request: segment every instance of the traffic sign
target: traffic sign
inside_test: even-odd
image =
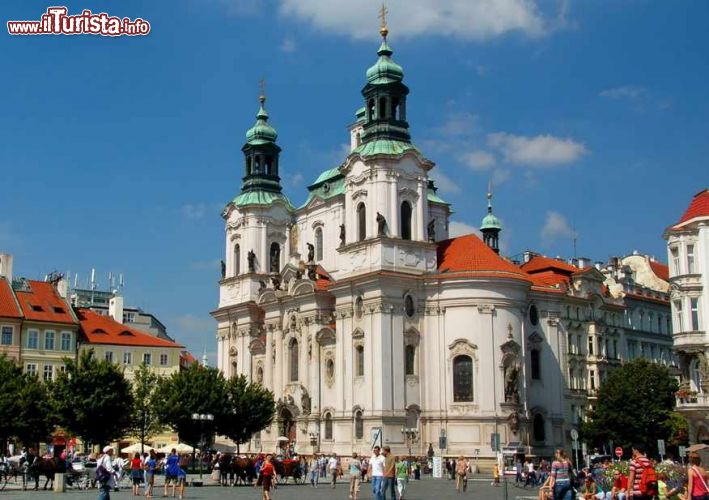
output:
[[[494,451],[500,451],[500,434],[498,433],[491,433],[491,449]]]
[[[619,459],[622,457],[623,453],[623,449],[620,447],[616,447],[615,450],[615,454]]]
[[[571,429],[570,434],[571,437],[574,441],[578,440],[579,436],[578,431],[575,429]]]
[[[665,441],[662,439],[658,439],[657,443],[658,447],[658,452],[662,458],[664,456],[666,451],[665,448]]]
[[[679,446],[679,454],[682,458],[683,457],[687,454],[687,448],[684,446]]]

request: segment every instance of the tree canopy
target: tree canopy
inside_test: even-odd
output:
[[[23,381],[22,371],[16,363],[4,355],[0,356],[0,445],[4,451],[8,439],[16,435],[18,418],[20,411],[20,402],[17,396],[20,392],[22,387]]]
[[[85,443],[102,445],[116,440],[125,436],[131,424],[133,404],[133,394],[129,383],[120,368],[107,360],[96,360],[91,350],[80,354],[78,362],[67,359],[65,371],[59,373],[53,387],[53,398],[59,424],[70,432],[81,437]]]
[[[657,439],[670,440],[676,428],[676,416],[673,412],[675,404],[675,394],[678,388],[677,382],[671,375],[667,367],[652,363],[644,359],[635,359],[610,372],[608,377],[600,387],[596,406],[588,415],[589,419],[581,427],[582,439],[593,446],[600,447],[612,440],[614,445],[629,449],[634,443],[643,443],[650,454],[657,454]]]
[[[138,439],[141,444],[145,444],[145,442],[162,431],[164,426],[160,421],[159,415],[156,406],[159,400],[159,396],[158,387],[159,377],[148,368],[145,364],[142,364],[134,373],[132,387],[134,402],[132,413],[132,419],[129,431],[130,435]]]
[[[36,445],[47,440],[54,430],[56,423],[56,417],[50,396],[51,384],[40,381],[37,375],[24,374],[22,386],[16,395],[19,406],[19,412],[17,416],[17,422],[15,435],[21,442],[27,445]]]
[[[216,423],[217,432],[229,438],[238,444],[246,443],[253,434],[263,429],[270,424],[274,416],[275,408],[273,393],[260,385],[249,383],[245,376],[241,375],[229,379],[226,384],[226,404]]]

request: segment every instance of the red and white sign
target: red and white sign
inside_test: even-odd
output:
[[[619,458],[621,458],[623,454],[623,449],[620,447],[616,447],[615,450],[615,455]]]

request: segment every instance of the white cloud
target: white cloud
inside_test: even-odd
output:
[[[291,53],[295,52],[296,48],[296,41],[291,38],[285,38],[282,42],[280,46],[280,50],[283,52],[287,53]]]
[[[560,238],[574,238],[577,234],[564,216],[556,211],[548,211],[546,214],[545,223],[541,230],[540,234],[543,246],[547,246],[552,242]]]
[[[547,22],[535,0],[409,0],[389,5],[388,24],[394,37],[411,37],[429,34],[448,36],[471,40],[486,40],[514,32],[519,32],[531,37],[542,36],[547,30]],[[308,22],[322,30],[342,34],[359,39],[374,38],[378,33],[377,12],[381,5],[381,0],[280,0],[280,12],[287,17],[295,17]]]
[[[441,126],[436,129],[437,133],[444,136],[463,136],[470,135],[476,131],[477,118],[474,114],[467,112],[456,112],[448,115],[446,120]]]
[[[470,169],[478,171],[484,171],[489,170],[497,163],[493,154],[483,150],[475,150],[461,155],[461,159]]]
[[[175,319],[180,330],[186,333],[205,333],[216,332],[216,324],[215,320],[206,315],[204,316],[197,316],[190,314],[183,314]]]
[[[614,100],[628,99],[631,100],[638,100],[644,98],[647,94],[647,89],[643,87],[635,85],[627,85],[624,86],[603,90],[599,95],[606,98]]]
[[[207,209],[207,205],[203,203],[198,203],[194,204],[186,204],[181,207],[180,210],[184,217],[193,220],[198,220],[202,218],[206,215]]]
[[[501,153],[506,161],[512,164],[523,165],[530,167],[554,167],[574,162],[588,152],[584,145],[569,138],[561,138],[550,135],[539,135],[532,137],[519,136],[502,132],[488,134],[488,145]]]
[[[457,221],[450,221],[449,226],[449,236],[452,238],[464,235],[471,234],[471,233],[480,236],[480,231],[475,227],[469,224],[463,222]]]
[[[429,175],[435,182],[435,186],[442,190],[447,192],[456,194],[461,192],[460,183],[450,178],[441,171],[440,167],[437,167],[430,172]]]

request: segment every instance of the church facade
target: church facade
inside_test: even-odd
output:
[[[523,447],[528,454],[551,457],[554,447],[568,443],[566,380],[567,331],[561,316],[565,295],[499,255],[498,240],[501,224],[492,212],[491,194],[481,228],[482,238],[472,235],[448,238],[450,206],[439,197],[428,173],[436,166],[412,143],[406,113],[409,94],[402,69],[393,59],[384,27],[377,62],[367,70],[362,105],[350,130],[351,150],[340,166],[322,173],[308,188],[307,202],[296,208],[281,191],[278,134],[269,123],[263,95],[255,124],[247,133],[242,190],[224,209],[225,243],[219,306],[212,314],[217,321],[218,365],[227,377],[240,374],[271,389],[278,400],[278,413],[272,425],[253,438],[249,449],[271,451],[287,441],[299,452],[368,453],[374,441],[392,447],[394,454],[425,454],[431,446],[437,454],[495,457],[491,436],[498,434],[502,446]],[[600,289],[602,280],[590,271],[582,286]],[[601,299],[598,307],[613,307]]]

